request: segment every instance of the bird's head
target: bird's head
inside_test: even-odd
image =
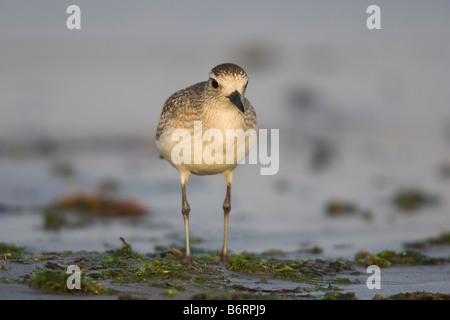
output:
[[[240,67],[231,63],[225,63],[215,66],[210,72],[207,86],[207,90],[209,94],[214,96],[217,99],[233,103],[241,112],[245,112],[244,104],[242,100],[248,83],[248,77],[244,70]]]

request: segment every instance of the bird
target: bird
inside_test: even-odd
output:
[[[210,175],[221,174],[225,177],[226,185],[226,196],[223,204],[224,224],[223,246],[218,261],[224,263],[229,262],[229,255],[227,245],[229,216],[231,208],[231,187],[234,171],[240,161],[244,159],[255,142],[257,137],[257,120],[256,113],[252,105],[245,95],[249,79],[247,73],[239,66],[233,63],[223,63],[212,68],[207,81],[199,82],[172,94],[164,103],[156,132],[156,144],[160,151],[162,157],[168,160],[178,171],[180,176],[182,199],[181,209],[184,222],[186,247],[185,256],[182,263],[192,266],[197,263],[191,254],[189,240],[189,222],[190,208],[186,194],[186,185],[191,174],[200,175]],[[244,145],[238,141],[245,141]]]

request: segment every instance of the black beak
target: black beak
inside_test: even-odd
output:
[[[244,113],[245,112],[244,105],[243,105],[240,93],[238,91],[234,91],[231,95],[228,96],[229,100],[242,112]]]

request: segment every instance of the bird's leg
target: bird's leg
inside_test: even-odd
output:
[[[233,172],[232,171],[225,174],[224,173],[226,180],[227,184],[227,188],[226,197],[223,204],[224,216],[224,237],[223,246],[220,258],[220,261],[224,263],[228,262],[228,257],[229,259],[227,246],[228,228],[229,215],[231,208],[231,199],[230,201],[231,193],[231,184]]]
[[[227,194],[223,205],[224,215],[224,237],[223,246],[221,254],[220,261],[226,263],[228,260],[227,238],[228,233],[228,229],[229,213],[231,209],[230,199],[231,185],[227,183]]]
[[[187,177],[185,180],[182,175],[181,181],[182,191],[182,212],[184,220],[185,231],[186,249],[186,254],[183,263],[188,264],[186,265],[191,265],[195,263],[191,255],[189,240],[189,219],[190,207],[187,201],[185,186],[185,185],[187,181]]]

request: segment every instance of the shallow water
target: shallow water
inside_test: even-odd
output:
[[[448,189],[450,182],[439,175],[434,164],[443,159],[444,153],[434,152],[432,160],[429,153],[416,154],[413,160],[397,163],[392,155],[381,156],[382,151],[373,152],[368,156],[362,143],[348,137],[340,141],[338,154],[328,169],[316,172],[309,170],[307,146],[289,151],[287,141],[281,141],[281,161],[278,176],[260,176],[258,165],[245,164],[238,168],[233,182],[229,248],[234,254],[243,251],[256,252],[277,249],[293,252],[313,246],[324,248],[323,257],[351,257],[359,250],[377,251],[402,249],[404,242],[423,239],[450,229],[449,202],[444,191]],[[93,152],[87,147],[76,151],[62,150],[50,156],[30,156],[19,160],[7,157],[0,160],[1,203],[11,208],[1,212],[0,241],[30,247],[35,251],[102,250],[120,246],[119,237],[123,237],[139,252],[152,252],[156,246],[184,246],[184,231],[180,205],[181,199],[178,173],[151,148],[147,149],[143,148],[127,149],[116,147]],[[43,228],[42,208],[71,190],[93,191],[100,180],[111,177],[120,182],[119,196],[136,198],[152,212],[140,220],[115,219],[98,221],[88,227],[48,231]],[[219,250],[221,246],[223,222],[222,204],[225,192],[225,182],[222,176],[194,177],[187,184],[188,199],[191,205],[190,228],[192,238],[196,239],[195,247]],[[439,203],[411,213],[400,212],[391,203],[391,197],[403,186],[417,186],[439,197]],[[334,198],[352,201],[362,210],[370,211],[368,218],[358,214],[331,217],[325,213],[325,203]],[[68,159],[77,172],[77,182],[68,182],[52,173],[52,164],[61,159]]]
[[[102,3],[79,2],[84,14],[82,32],[70,33],[62,24],[65,8],[51,5],[51,1],[43,1],[41,9],[37,4],[22,5],[6,1],[0,12],[1,33],[0,118],[0,204],[8,207],[0,212],[0,241],[30,247],[36,251],[69,250],[99,250],[120,246],[119,237],[124,237],[137,251],[150,252],[157,246],[185,246],[179,180],[175,169],[158,157],[153,138],[162,105],[167,97],[176,90],[205,79],[210,68],[226,60],[242,64],[251,77],[246,94],[255,107],[261,129],[280,129],[280,170],[275,176],[260,176],[260,165],[242,165],[237,170],[233,182],[229,245],[231,252],[259,252],[271,249],[293,251],[314,246],[324,248],[323,257],[351,257],[359,250],[379,251],[387,249],[400,250],[404,242],[429,237],[450,229],[450,180],[439,173],[440,165],[450,162],[449,55],[447,4],[439,3],[431,8],[416,3],[413,10],[405,11],[401,4],[383,4],[385,29],[370,34],[364,25],[366,8],[357,2],[327,5],[327,11],[319,4],[266,4],[256,15],[249,2],[233,13],[234,23],[227,23],[230,8],[217,11],[219,3],[199,11],[187,5],[173,12],[173,4],[165,4],[159,8],[144,1],[125,10],[119,3],[111,7],[110,15],[104,15]],[[92,191],[100,180],[111,177],[120,182],[120,195],[135,197],[151,210],[151,214],[138,222],[119,220],[99,222],[85,228],[63,229],[57,232],[44,230],[41,208],[72,190]],[[225,180],[220,176],[194,177],[188,183],[187,189],[191,210],[191,236],[197,239],[196,248],[220,249],[222,242],[222,204],[225,194]],[[439,197],[440,203],[409,214],[398,212],[389,201],[403,187],[418,187]],[[361,210],[370,212],[369,220],[359,215],[331,218],[324,213],[325,204],[333,198],[353,201]],[[69,183],[51,172],[50,167],[60,160],[76,168],[76,182]],[[38,14],[34,20],[18,13],[22,10]],[[418,20],[417,12],[425,13]]]

